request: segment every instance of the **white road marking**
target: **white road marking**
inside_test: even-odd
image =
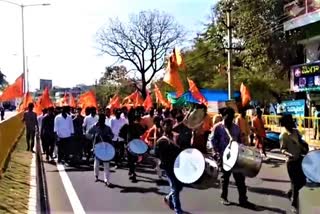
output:
[[[57,168],[59,172],[62,182],[68,197],[72,207],[74,213],[79,214],[85,214],[84,208],[83,207],[71,182],[67,174],[63,165],[61,164],[57,164]]]
[[[30,189],[29,193],[28,210],[28,214],[36,214],[37,212],[37,184],[36,163],[36,159],[35,154],[32,154],[32,159],[30,169]]]

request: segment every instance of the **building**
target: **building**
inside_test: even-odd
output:
[[[284,30],[288,32],[295,30],[301,30],[303,37],[298,43],[301,45],[302,58],[296,65],[292,65],[290,72],[290,90],[296,94],[296,99],[305,99],[308,108],[310,109],[312,100],[313,101],[320,105],[320,1],[316,0],[288,0],[286,5],[284,7],[284,11],[288,19],[284,23]]]

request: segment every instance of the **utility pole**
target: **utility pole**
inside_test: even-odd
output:
[[[228,39],[228,99],[231,100],[233,99],[234,92],[233,91],[233,81],[232,64],[232,27],[233,29],[231,22],[231,6],[229,3],[227,11],[227,21]]]

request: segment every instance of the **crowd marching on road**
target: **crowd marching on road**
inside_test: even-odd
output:
[[[99,183],[100,164],[103,164],[104,174],[103,182],[111,189],[120,188],[123,177],[124,170],[128,168],[128,176],[131,183],[131,188],[143,188],[138,183],[140,177],[146,177],[145,173],[154,174],[160,171],[158,179],[164,174],[169,183],[170,189],[163,198],[164,203],[176,213],[187,213],[182,209],[183,199],[189,200],[187,196],[181,198],[183,187],[190,194],[189,186],[180,181],[174,171],[175,161],[181,152],[190,148],[196,149],[206,156],[210,155],[217,163],[221,172],[221,186],[222,192],[220,196],[221,205],[230,206],[229,198],[234,198],[234,194],[228,197],[228,191],[234,192],[230,185],[230,178],[232,173],[239,193],[239,206],[249,210],[258,210],[259,206],[248,201],[257,199],[248,197],[247,177],[242,173],[225,170],[223,154],[231,140],[248,146],[252,143],[249,136],[253,133],[256,150],[260,150],[261,156],[266,156],[264,143],[265,131],[261,110],[257,108],[256,115],[252,122],[248,121],[244,110],[237,118],[234,110],[230,108],[221,109],[221,114],[214,116],[213,121],[206,112],[206,106],[197,104],[192,110],[205,112],[200,123],[192,127],[185,122],[191,114],[184,109],[151,109],[147,111],[142,107],[133,108],[111,109],[107,108],[98,110],[94,107],[85,109],[85,116],[82,116],[83,108],[72,109],[68,106],[53,108],[53,107],[43,110],[43,114],[37,117],[33,111],[34,105],[30,103],[23,117],[26,126],[27,142],[27,148],[30,152],[34,146],[34,139],[40,138],[46,162],[49,196],[50,198],[50,177],[48,169],[53,170],[53,164],[73,172],[79,172],[77,179],[81,180],[83,190],[76,189],[78,193],[86,190],[87,194],[91,194],[84,185],[92,186],[91,181],[86,172],[82,172],[83,166],[88,165],[95,182]],[[287,196],[292,200],[292,211],[296,212],[298,207],[297,200],[299,191],[303,186],[305,179],[301,169],[301,157],[308,152],[308,146],[304,144],[296,145],[296,141],[301,141],[300,133],[294,128],[292,117],[284,115],[283,120],[287,132],[283,134],[281,138],[282,146],[281,150],[288,158],[287,166],[292,187]],[[114,154],[111,159],[105,160],[98,153],[99,145],[111,146],[107,153],[114,150]],[[136,153],[134,144],[138,147],[142,140],[147,147],[147,152]],[[113,210],[114,203],[120,203],[120,199],[109,204],[109,211]],[[143,209],[137,207],[133,212]],[[153,174],[151,180],[157,180]],[[114,168],[110,169],[110,161]],[[117,198],[116,194],[109,196]],[[73,209],[75,205],[70,202]],[[68,175],[74,177],[73,173]],[[231,207],[229,212],[233,212]],[[109,201],[113,199],[105,199]]]

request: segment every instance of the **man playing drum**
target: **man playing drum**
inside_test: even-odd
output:
[[[241,132],[239,127],[233,122],[235,116],[235,112],[231,107],[227,107],[222,114],[223,116],[223,121],[215,125],[212,140],[212,146],[215,152],[219,154],[221,158],[225,150],[231,140],[227,132],[228,131],[233,138],[234,141],[241,143]],[[242,207],[254,209],[255,205],[251,203],[247,200],[247,188],[245,182],[245,176],[240,173],[232,172],[232,170],[226,172],[221,166],[222,170],[222,176],[221,178],[222,186],[221,203],[225,205],[230,205],[230,202],[228,200],[228,189],[231,173],[233,174],[239,194],[239,203]]]
[[[183,213],[180,202],[180,193],[183,187],[182,183],[175,177],[174,172],[174,163],[181,150],[174,140],[174,136],[172,131],[173,123],[172,119],[165,119],[163,122],[164,136],[160,138],[157,142],[155,149],[155,155],[160,159],[161,163],[160,167],[164,170],[168,178],[171,190],[169,194],[164,198],[165,202],[169,205],[170,208],[174,209],[175,213],[179,214]]]
[[[99,118],[97,123],[93,127],[92,126],[88,132],[88,133],[93,136],[93,141],[94,145],[103,142],[111,142],[113,137],[113,134],[111,129],[109,126],[105,125],[105,118],[106,118],[105,114],[99,114]],[[105,183],[109,188],[110,184],[110,179],[109,162],[103,162],[104,168],[104,181]],[[94,175],[97,183],[99,175],[100,160],[96,157],[95,156],[94,163]]]
[[[140,116],[135,110],[136,109],[130,109],[128,116],[129,124],[125,124],[121,129],[119,133],[119,136],[124,139],[125,139],[126,143],[128,143],[133,140],[136,139],[140,139],[140,137],[144,134],[145,130],[141,125],[140,122],[141,117]],[[133,182],[137,182],[136,177],[136,164],[138,160],[138,156],[134,155],[129,152],[128,151],[128,155],[129,179]]]
[[[303,141],[299,131],[295,129],[295,125],[293,119],[291,115],[283,115],[280,121],[281,125],[285,127],[285,131],[280,135],[281,148],[281,152],[288,157],[287,164],[287,168],[290,180],[291,180],[291,191],[289,191],[288,196],[290,199],[293,198],[292,203],[292,210],[295,214],[297,211],[299,190],[306,184],[306,179],[302,169],[302,165],[303,155],[307,154],[309,149],[308,144]]]

